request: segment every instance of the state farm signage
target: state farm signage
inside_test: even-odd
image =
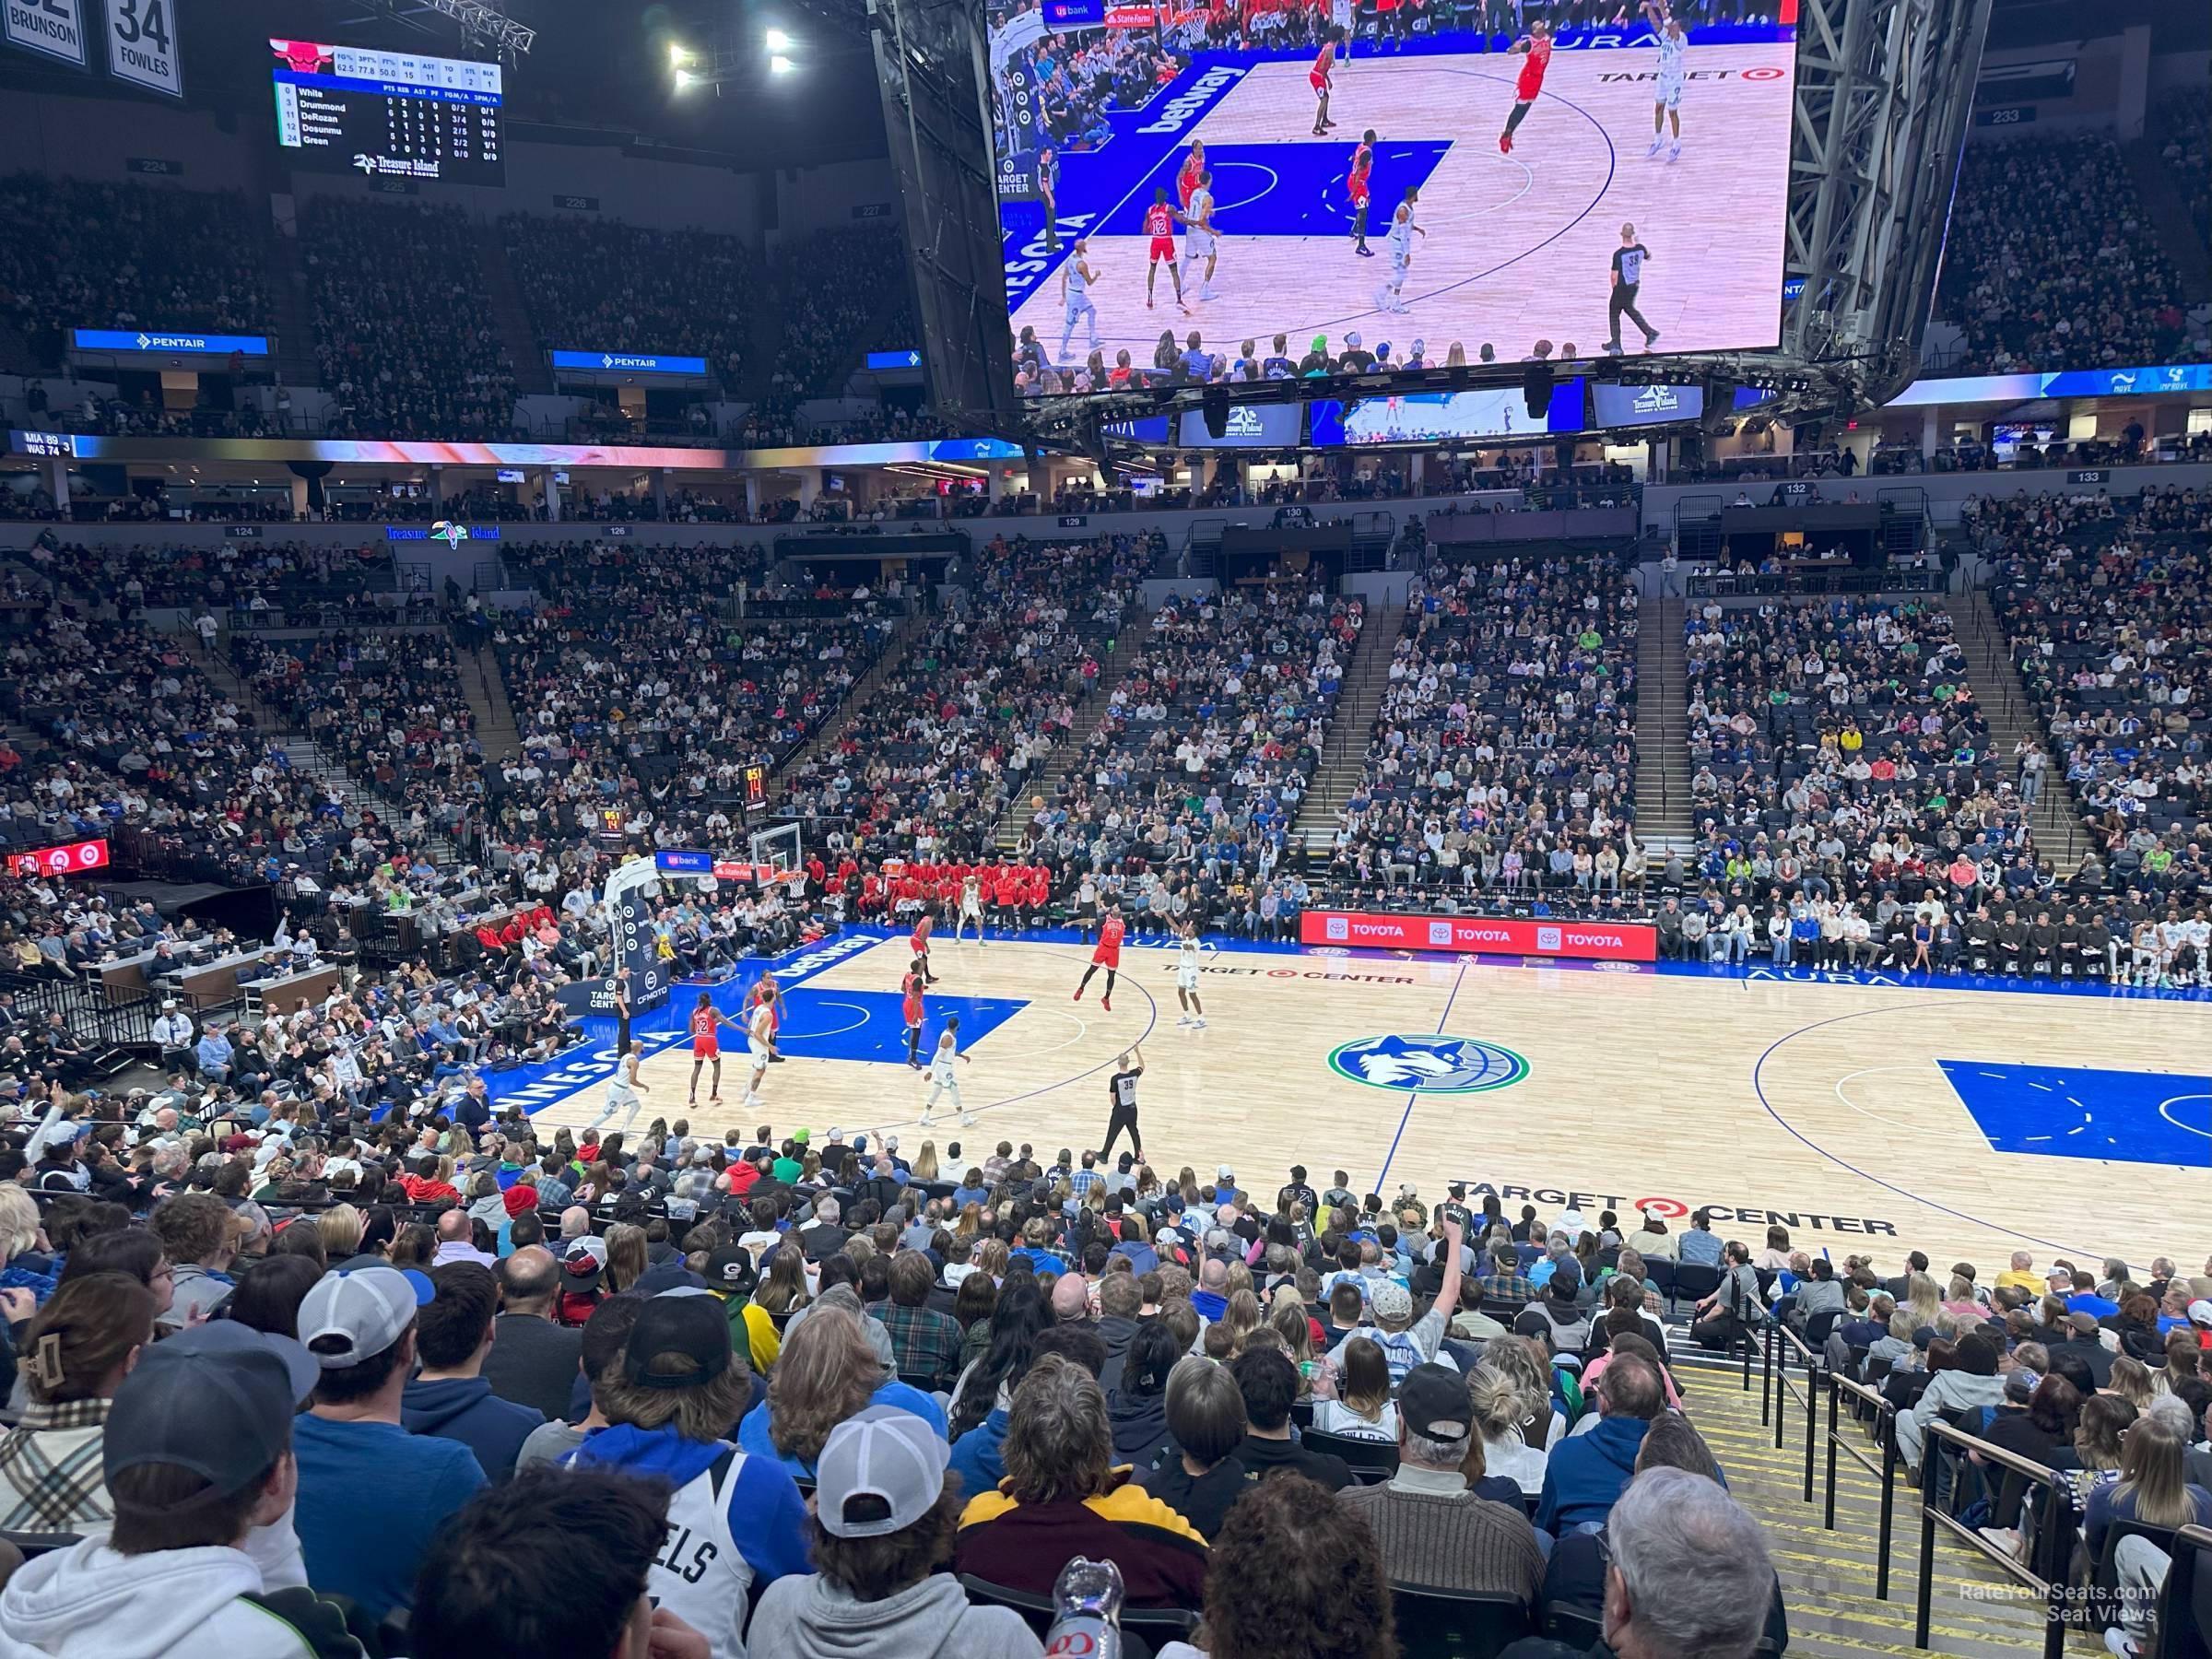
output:
[[[1656,960],[1656,929],[1642,924],[1586,923],[1565,920],[1429,916],[1309,910],[1300,915],[1300,943],[1458,953],[1479,952],[1575,959],[1647,962]]]

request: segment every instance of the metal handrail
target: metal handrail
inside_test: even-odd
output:
[[[1879,1481],[1876,1598],[1888,1600],[1894,1527],[1895,1478],[1901,1463],[1896,1441],[1896,1407],[1877,1390],[1831,1370],[1826,1373],[1829,1385],[1823,1529],[1835,1531],[1836,1485],[1839,1453],[1847,1456]],[[1848,1443],[1839,1427],[1840,1400],[1846,1394],[1876,1410],[1877,1440],[1882,1453],[1878,1463],[1856,1444]]]
[[[1983,1464],[2002,1468],[2043,1489],[2043,1513],[2036,1532],[2047,1553],[2066,1513],[2062,1477],[2039,1463],[1969,1434],[1936,1418],[1928,1424],[1920,1473],[1921,1519],[1914,1646],[1926,1650],[1929,1645],[1936,1536],[1939,1528],[2004,1572],[2012,1581],[2043,1598],[2045,1609],[2044,1659],[2062,1659],[2066,1630],[2063,1616],[2067,1589],[2064,1569],[2047,1579],[2006,1550],[1993,1546],[1971,1528],[1940,1509],[1934,1499],[1932,1478],[1940,1445],[1952,1446],[1958,1454],[1972,1453]]]
[[[1802,1500],[1813,1502],[1814,1484],[1815,1441],[1818,1434],[1818,1410],[1819,1380],[1827,1369],[1821,1356],[1814,1354],[1795,1334],[1779,1319],[1769,1316],[1769,1354],[1780,1353],[1781,1363],[1772,1367],[1774,1447],[1780,1451],[1784,1445],[1786,1423],[1780,1398],[1783,1392],[1805,1408],[1806,1433],[1802,1481]],[[1776,1347],[1778,1342],[1795,1349],[1806,1371],[1806,1386],[1801,1390],[1787,1377],[1788,1353]]]

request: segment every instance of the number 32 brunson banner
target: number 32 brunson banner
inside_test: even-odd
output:
[[[1459,953],[1476,952],[1641,962],[1656,960],[1656,929],[1642,924],[1584,923],[1563,920],[1429,916],[1307,910],[1300,917],[1300,943]]]

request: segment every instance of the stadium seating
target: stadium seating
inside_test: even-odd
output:
[[[786,806],[814,822],[833,825],[830,845],[875,859],[937,854],[970,860],[982,853],[1000,816],[1074,725],[1077,707],[1094,689],[1102,661],[1124,625],[1136,568],[1125,539],[1070,545],[1001,538],[980,551],[973,600],[946,609],[909,645],[896,668],[787,782]]]
[[[30,373],[58,366],[69,329],[159,327],[267,335],[272,316],[261,249],[263,235],[243,195],[234,192],[191,191],[52,178],[20,171],[0,178],[0,219],[10,230],[0,241],[0,316],[23,332],[30,349],[29,359],[0,366]]]
[[[778,253],[773,265],[785,323],[771,382],[771,392],[804,397],[834,392],[861,367],[870,324],[907,288],[903,238],[888,229],[845,228],[817,230]]]
[[[2166,362],[2182,342],[2183,312],[2174,272],[2142,222],[2142,210],[2115,140],[2107,133],[1968,146],[1962,160],[1946,249],[1943,298],[1938,309],[1966,334],[1966,358],[1948,372],[1983,373],[2067,367],[2119,366]]]
[[[316,196],[301,210],[300,255],[312,309],[321,385],[337,402],[332,430],[341,435],[456,439],[505,439],[514,434],[515,373],[490,318],[491,305],[471,221],[458,206],[403,206],[344,197]]]
[[[1328,873],[1362,885],[1452,886],[1506,899],[1554,889],[1618,892],[1634,817],[1637,594],[1616,559],[1432,560],[1409,603],[1357,784],[1336,824]]]

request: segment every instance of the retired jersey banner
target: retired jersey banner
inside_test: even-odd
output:
[[[1484,953],[1637,962],[1655,961],[1657,954],[1656,929],[1644,924],[1581,922],[1559,919],[1519,919],[1396,914],[1310,910],[1300,915],[1300,943],[1308,945],[1463,953]]]

